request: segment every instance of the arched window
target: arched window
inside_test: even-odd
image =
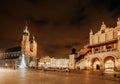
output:
[[[95,53],[98,53],[99,51],[99,49],[97,47],[95,50]]]
[[[107,46],[107,51],[111,51],[112,49],[112,47],[111,46]]]

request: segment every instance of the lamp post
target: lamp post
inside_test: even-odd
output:
[[[37,56],[36,61],[36,67],[38,70],[38,65],[39,59]]]

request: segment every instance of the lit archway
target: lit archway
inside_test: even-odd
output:
[[[98,58],[94,58],[92,61],[92,68],[95,72],[95,70],[100,70],[100,60]]]
[[[109,56],[104,59],[104,63],[105,71],[114,71],[115,65],[115,58],[111,56]]]

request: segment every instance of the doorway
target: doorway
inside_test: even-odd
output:
[[[96,70],[100,70],[100,62],[98,58],[94,58],[96,59],[93,59],[92,65],[94,72]]]
[[[98,63],[96,66],[96,70],[100,70],[100,67]]]

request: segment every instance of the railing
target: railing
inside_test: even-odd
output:
[[[98,50],[99,51],[94,51],[94,53],[90,52],[92,53],[89,53],[89,55],[94,54],[103,53],[108,52],[117,51],[117,49],[113,48],[115,49],[110,48],[112,49],[108,49],[100,51]],[[88,58],[82,58],[84,59],[80,59],[77,63],[79,63],[84,61]]]
[[[100,51],[93,51],[95,52],[90,54],[93,54],[102,53],[106,52],[117,51],[117,49],[113,48],[115,49],[108,49]]]

